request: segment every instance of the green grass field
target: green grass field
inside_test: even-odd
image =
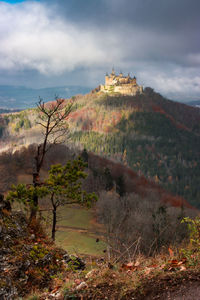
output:
[[[97,243],[96,242],[97,235],[92,237],[89,233],[83,233],[76,231],[72,231],[68,230],[62,231],[59,230],[56,235],[56,241],[57,245],[62,247],[63,249],[67,250],[68,253],[79,254],[85,254],[95,256],[102,256],[103,254],[103,250],[104,250],[106,246],[104,242],[101,241]]]
[[[57,215],[58,217],[56,236],[56,244],[64,249],[69,253],[73,253],[84,254],[95,256],[103,256],[103,251],[106,247],[103,236],[104,234],[102,226],[94,221],[95,216],[93,210],[84,208],[77,206],[66,206],[60,207]],[[95,242],[98,237],[99,242]],[[49,232],[50,226],[48,230]]]
[[[92,229],[91,219],[94,217],[92,211],[88,209],[80,208],[77,206],[71,207],[63,206],[59,211],[58,216],[60,220],[59,221],[59,226],[65,226],[78,228],[87,229]]]
[[[85,254],[95,256],[100,256],[104,255],[103,250],[106,249],[106,245],[104,241],[104,234],[102,226],[94,221],[95,219],[95,215],[93,210],[81,207],[77,205],[70,206],[66,205],[58,208],[57,219],[56,244],[60,247],[64,249],[69,253],[74,253]],[[43,215],[47,221],[46,224],[47,233],[51,234],[51,212],[43,212]],[[32,176],[26,175],[19,175],[17,181],[20,182],[30,183],[32,179]],[[49,202],[47,198],[41,202],[43,208],[48,209],[49,207]],[[98,244],[96,241],[97,237],[99,240]],[[20,209],[20,207],[17,208]]]
[[[104,234],[102,226],[94,221],[95,217],[94,210],[81,207],[77,205],[71,206],[68,205],[58,208],[57,219],[56,244],[70,253],[74,253],[85,254],[95,256],[103,256],[103,251],[106,247],[104,240]],[[51,234],[51,213],[43,212],[43,216],[48,220],[45,225],[47,230],[48,234]],[[32,177],[27,175],[23,176],[24,175],[18,177],[18,182],[23,182],[27,183],[31,182]],[[47,203],[49,203],[48,199],[44,199],[42,205],[45,209],[49,208]],[[22,209],[18,204],[16,209]],[[98,244],[96,241],[97,237],[99,240]]]

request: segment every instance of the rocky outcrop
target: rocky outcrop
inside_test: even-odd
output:
[[[65,251],[57,248],[54,245],[43,232],[39,224],[32,225],[32,227],[29,226],[25,215],[21,212],[13,212],[6,209],[1,196],[1,204],[0,209],[1,213],[0,218],[0,299],[7,300],[18,299],[18,297],[22,297],[36,289],[51,288],[53,277],[67,268],[64,262],[63,263]]]

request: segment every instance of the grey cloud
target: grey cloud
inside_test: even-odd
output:
[[[189,28],[197,31],[197,27],[200,23],[199,17],[200,5],[199,0],[143,0],[84,0],[86,1],[78,0],[70,0],[66,1],[58,0],[49,0],[45,2],[55,4],[60,14],[77,22],[92,23],[93,27],[97,24],[103,27],[110,26],[119,26],[120,28],[121,23],[125,23],[131,26],[133,25],[146,28],[147,27],[159,31],[170,31],[183,30]]]
[[[199,16],[200,6],[200,0],[88,0],[70,0],[64,1],[44,0],[40,3],[32,1],[13,6],[0,3],[0,41],[1,45],[0,52],[0,69],[6,73],[9,79],[10,72],[20,73],[21,78],[25,78],[25,74],[29,74],[27,78],[33,76],[33,84],[42,83],[46,85],[47,81],[51,85],[68,81],[75,81],[82,85],[95,86],[103,81],[105,72],[110,70],[113,65],[126,72],[134,71],[142,84],[154,87],[158,90],[166,94],[173,90],[175,95],[181,95],[182,92],[195,97],[199,96],[199,91],[200,41],[199,36],[200,20]],[[18,76],[12,75],[13,80]]]
[[[156,61],[163,60],[168,60],[181,65],[186,66],[191,64],[195,65],[198,61],[191,57],[198,56],[200,49],[200,40],[199,36],[200,20],[199,16],[200,4],[199,0],[144,0],[89,0],[85,1],[79,0],[71,0],[64,2],[60,0],[56,1],[57,9],[63,17],[69,18],[73,22],[79,23],[88,31],[92,30],[106,36],[110,30],[110,36],[116,36],[119,43],[115,46],[123,49],[123,53],[127,55],[131,58],[131,55],[135,54],[136,49],[140,47],[139,54],[144,59],[151,59]]]

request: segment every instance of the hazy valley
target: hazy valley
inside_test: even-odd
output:
[[[75,95],[88,93],[90,90],[90,88],[79,86],[73,85],[75,86],[64,86],[44,88],[32,88],[21,86],[4,85],[0,85],[0,114],[3,109],[19,110],[35,107],[36,103],[39,99],[39,97],[45,100],[49,101],[54,100],[56,96],[62,98],[69,98]]]

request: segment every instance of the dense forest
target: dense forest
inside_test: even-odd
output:
[[[166,189],[171,192],[182,196],[195,206],[200,207],[199,201],[200,197],[199,183],[200,179],[200,171],[199,167],[200,159],[200,129],[199,125],[200,115],[200,109],[191,108],[185,105],[164,99],[161,95],[154,93],[151,89],[147,89],[145,94],[134,97],[124,97],[114,96],[103,98],[93,102],[93,110],[101,108],[102,112],[95,121],[90,118],[84,119],[84,123],[80,129],[72,132],[71,137],[73,141],[92,151],[101,155],[116,159],[126,165],[130,166],[133,170],[158,183]],[[116,117],[113,123],[103,127],[95,128],[98,119],[103,124],[106,118],[113,117],[115,111]],[[101,119],[104,113],[104,120]]]

